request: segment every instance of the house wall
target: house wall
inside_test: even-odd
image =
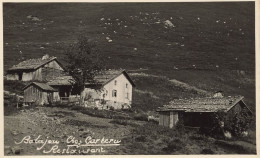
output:
[[[52,68],[58,70],[64,71],[64,69],[60,66],[56,60],[54,60],[44,65],[45,68]]]
[[[53,92],[53,102],[61,101],[60,100],[59,92]]]
[[[22,81],[29,81],[36,80],[41,81],[42,79],[42,73],[41,75],[42,69],[40,68],[34,71],[28,72],[23,72]]]
[[[18,73],[10,73],[6,75],[8,81],[9,80],[19,80],[19,78]]]
[[[54,96],[53,97],[53,92],[45,92],[40,89],[37,87],[33,85],[30,86],[24,90],[24,102],[27,103],[35,103],[36,105],[40,105],[49,104],[48,97],[49,94],[52,100]]]
[[[234,119],[233,118],[236,114],[241,112],[244,107],[243,103],[241,101],[239,102],[234,106],[227,112],[227,121]]]
[[[41,102],[42,99],[41,99],[43,95],[42,94],[43,92],[41,90],[34,86],[30,86],[24,90],[24,102],[31,102],[29,103],[37,102]]]
[[[60,66],[56,60],[53,61],[47,64],[42,67],[42,76],[43,76],[42,80],[44,80],[48,81],[64,75],[64,69]]]
[[[130,104],[132,103],[132,86],[128,79],[127,79],[123,73],[116,78],[111,81],[104,86],[104,90],[102,94],[102,95],[105,94],[104,100],[109,100],[111,101],[123,103]],[[117,96],[115,97],[112,96],[113,89],[117,91]],[[126,96],[128,92],[128,99]],[[128,85],[126,89],[126,84]],[[115,86],[115,82],[116,80],[116,84]]]
[[[174,112],[166,111],[167,112],[163,111],[165,112],[159,112],[159,125],[167,127],[172,128],[177,124],[178,120],[178,112]]]

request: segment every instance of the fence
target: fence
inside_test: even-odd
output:
[[[80,96],[71,96],[69,97],[60,97],[60,101],[63,103],[68,103],[68,102],[72,103],[75,102],[79,102],[80,98]]]

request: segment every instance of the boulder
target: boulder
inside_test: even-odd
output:
[[[169,20],[168,20],[164,21],[165,28],[166,27],[171,28],[175,27],[174,24]]]
[[[231,133],[227,131],[225,131],[224,134],[225,138],[231,139],[232,137]]]

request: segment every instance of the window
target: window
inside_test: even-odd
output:
[[[115,80],[114,83],[114,85],[117,85],[117,80]]]
[[[126,99],[129,99],[129,93],[127,91],[126,95]]]
[[[112,97],[117,97],[117,90],[113,90],[112,93]]]
[[[126,82],[126,88],[128,88],[128,84]]]

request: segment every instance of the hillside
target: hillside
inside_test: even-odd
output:
[[[174,98],[196,97],[206,95],[218,90],[223,90],[225,95],[244,95],[251,109],[255,110],[255,59],[254,2],[228,3],[223,3],[108,3],[86,3],[82,4],[78,3],[42,3],[37,4],[30,3],[24,4],[4,3],[4,70],[24,59],[41,57],[45,53],[63,58],[63,52],[70,43],[76,42],[79,34],[85,34],[97,42],[98,47],[106,59],[107,68],[123,68],[130,71],[137,87],[134,93],[134,106],[144,109],[148,107],[152,110]],[[167,27],[163,22],[167,20],[171,22]],[[196,89],[206,92],[200,94]]]

